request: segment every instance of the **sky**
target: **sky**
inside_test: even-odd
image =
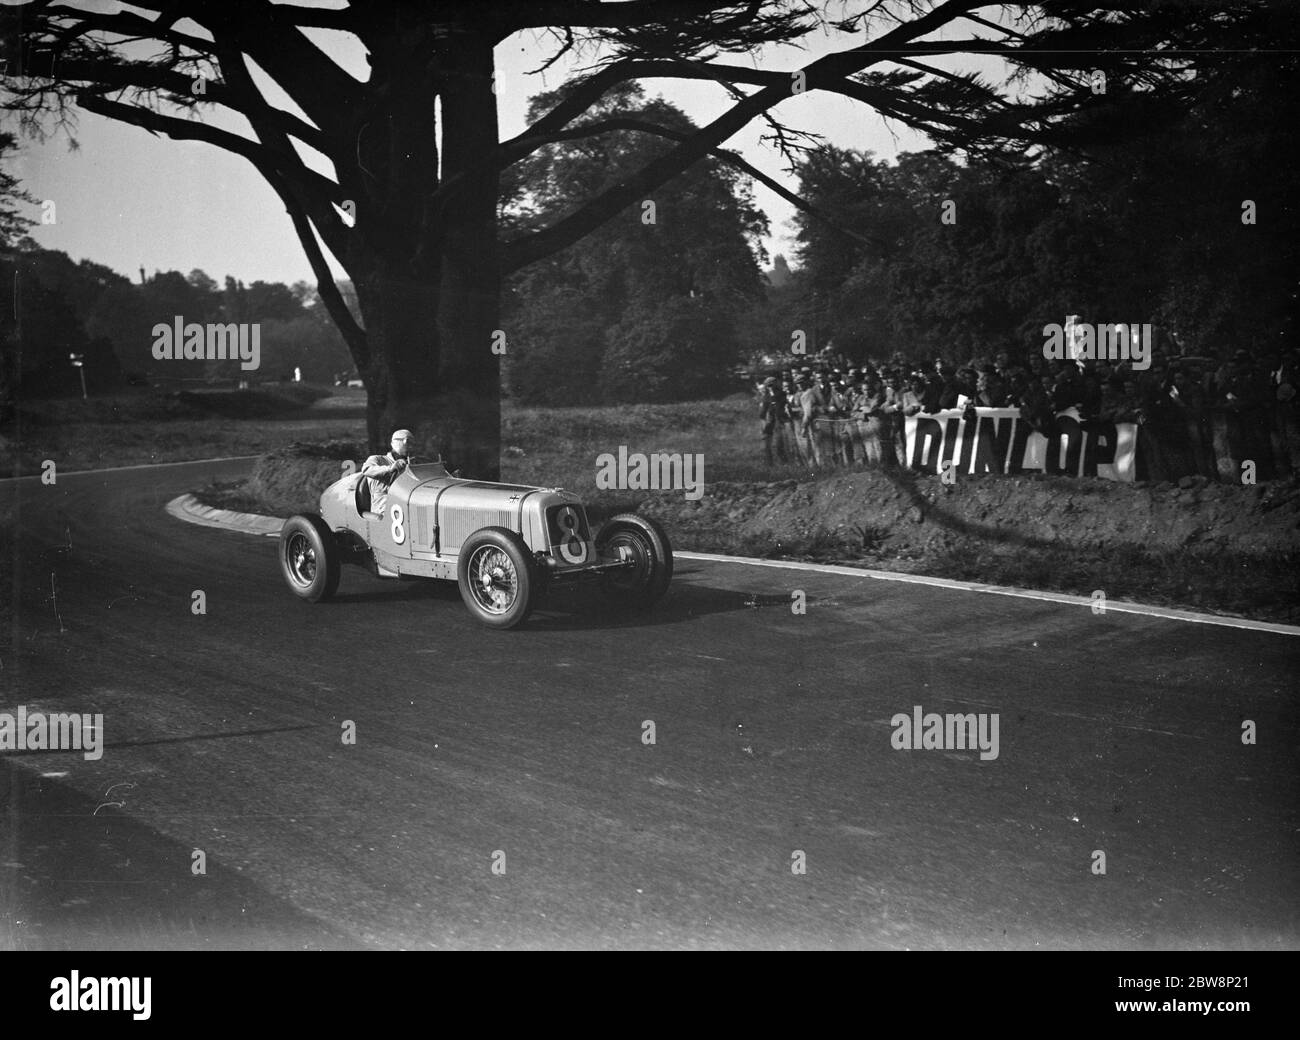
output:
[[[30,234],[39,245],[100,263],[137,280],[140,271],[201,269],[220,281],[228,274],[244,281],[316,282],[282,205],[246,160],[204,143],[175,141],[83,111],[74,134],[80,147],[71,151],[66,134],[52,134],[44,143],[24,139],[12,169],[39,202],[53,201],[56,223],[35,226]],[[930,146],[926,138],[843,96],[818,91],[792,96],[773,111],[785,124],[821,134],[830,145],[871,151],[884,159]],[[502,139],[522,131],[530,96],[558,85],[594,60],[595,55],[567,56],[543,74],[529,75],[559,48],[549,33],[528,30],[504,41],[496,48],[498,115]],[[808,35],[801,46],[770,47],[755,56],[722,55],[718,62],[792,71],[823,53],[852,46],[854,37],[829,29]],[[732,102],[721,86],[709,82],[657,79],[644,83],[648,96],[662,95],[701,125],[721,114]],[[761,120],[752,123],[725,144],[791,190],[798,186],[775,149],[758,141],[767,128]],[[769,216],[770,234],[763,243],[770,257],[780,252],[793,261],[793,206],[763,185],[755,183],[755,201]],[[356,39],[338,32],[310,30],[313,40],[347,71],[362,80],[369,75],[364,50]],[[296,112],[294,104],[266,76],[257,76],[272,102]],[[243,119],[204,115],[205,120],[248,134]],[[111,11],[123,7],[111,0],[95,0],[94,6]]]

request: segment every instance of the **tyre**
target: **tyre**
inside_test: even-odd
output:
[[[475,532],[461,547],[458,562],[458,581],[462,598],[471,614],[482,623],[492,628],[509,629],[521,624],[531,611],[538,582],[531,556],[520,536],[503,527],[488,527]]]
[[[319,516],[301,514],[290,517],[282,528],[279,540],[279,557],[282,574],[291,591],[301,599],[311,602],[328,600],[338,588],[341,572],[341,555],[335,543],[333,533]]]
[[[602,555],[617,555],[621,552],[632,559],[633,566],[604,574],[601,583],[601,590],[614,601],[636,608],[648,608],[667,591],[673,572],[673,560],[670,542],[662,527],[655,521],[636,514],[620,514],[610,519],[601,529],[595,540],[597,551]]]

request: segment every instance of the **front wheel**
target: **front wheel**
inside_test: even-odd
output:
[[[602,578],[601,589],[609,598],[634,608],[646,608],[652,605],[666,592],[673,573],[673,559],[671,547],[667,534],[657,522],[637,514],[628,513],[615,516],[602,527],[594,542],[601,557],[621,557],[629,562],[629,566],[608,572]]]
[[[301,514],[290,517],[283,526],[279,538],[279,557],[282,574],[291,591],[300,598],[310,602],[327,601],[338,588],[341,572],[341,556],[334,542],[333,533],[319,516]]]
[[[503,527],[488,527],[475,532],[461,547],[458,562],[458,581],[463,601],[478,621],[492,628],[509,629],[521,624],[531,611],[537,582],[531,557],[520,536]]]

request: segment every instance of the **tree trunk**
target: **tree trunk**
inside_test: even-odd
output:
[[[399,34],[374,63],[392,87],[390,96],[411,99],[404,108],[390,108],[364,125],[359,150],[363,174],[377,182],[367,209],[358,211],[358,223],[373,213],[374,223],[354,257],[354,276],[371,361],[362,374],[368,390],[367,433],[371,450],[386,450],[394,429],[410,428],[415,435],[412,453],[417,459],[438,456],[468,477],[497,479],[500,453],[500,356],[492,350],[499,323],[498,184],[486,161],[498,142],[491,41],[468,32],[412,27],[410,34]],[[443,152],[438,156],[433,97],[441,100]],[[454,191],[430,202],[435,189],[451,180]]]

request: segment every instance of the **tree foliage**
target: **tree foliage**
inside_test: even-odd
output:
[[[800,217],[802,313],[783,313],[777,329],[807,320],[807,299],[816,301],[817,333],[851,355],[967,356],[1042,345],[1042,326],[1078,313],[1088,323],[1152,323],[1171,330],[1191,350],[1278,349],[1294,342],[1295,285],[1300,218],[1294,162],[1300,61],[1286,49],[1243,68],[1234,84],[1205,90],[1186,110],[1136,118],[1128,106],[1146,107],[1124,90],[1113,90],[1106,105],[1078,123],[1079,148],[1050,148],[1030,167],[983,160],[961,165],[937,151],[904,155],[893,165],[853,151],[825,148],[812,152],[800,166],[801,194],[836,222]]]
[[[509,282],[504,322],[514,333],[515,348],[508,356],[510,389],[529,403],[581,403],[679,399],[709,392],[738,354],[735,319],[763,297],[755,251],[767,221],[754,206],[747,176],[712,158],[687,169],[638,208],[626,211],[576,245],[524,269]],[[662,136],[629,129],[549,144],[519,165],[506,203],[508,219],[514,228],[546,227],[670,147]],[[660,99],[647,100],[639,87],[629,84],[609,93],[579,124],[632,125],[644,120],[683,136],[694,128],[687,115]],[[533,99],[532,113],[549,109],[563,99],[564,89]]]

